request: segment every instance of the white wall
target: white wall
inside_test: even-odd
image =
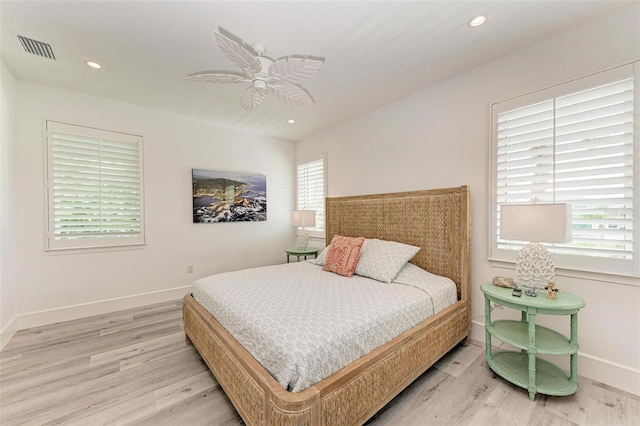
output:
[[[14,164],[15,138],[14,114],[16,101],[16,82],[14,77],[2,61],[0,63],[0,76],[1,80],[0,93],[0,350],[6,344],[16,331],[17,323],[16,319],[17,287],[15,261],[15,246],[16,242],[15,225],[15,169]]]
[[[294,143],[213,126],[191,119],[24,81],[18,81],[16,120],[16,207],[18,214],[15,220],[17,241],[18,329],[181,297],[186,293],[193,279],[218,272],[285,262],[284,248],[292,245],[295,237],[290,222],[290,213],[293,207],[295,148]],[[147,246],[141,249],[73,254],[49,254],[44,251],[46,215],[45,195],[44,118],[142,135],[144,140],[145,211]],[[267,176],[268,217],[266,222],[192,224],[191,168],[259,173]],[[195,266],[195,273],[187,274],[187,263]]]
[[[513,275],[513,271],[493,267],[488,260],[488,224],[490,133],[490,104],[640,58],[640,4],[635,4],[617,13],[600,19],[451,79],[298,143],[296,157],[303,158],[326,150],[328,161],[328,196],[341,196],[469,185],[472,197],[472,276],[473,338],[483,341],[484,305],[480,285],[497,275]],[[587,306],[579,314],[580,374],[640,395],[640,284],[638,280],[625,285],[612,282],[559,277],[557,281],[560,288],[581,295]],[[565,318],[547,318],[546,324],[566,329],[568,323]],[[513,314],[499,309],[497,315],[508,316]]]

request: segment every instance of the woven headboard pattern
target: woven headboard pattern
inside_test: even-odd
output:
[[[400,242],[421,247],[421,251],[410,261],[418,266],[433,273],[451,278],[457,284],[459,300],[466,293],[465,286],[469,279],[469,198],[467,186],[453,188],[372,195],[326,198],[326,243],[329,244],[334,235],[359,236]]]

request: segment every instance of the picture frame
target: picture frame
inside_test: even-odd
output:
[[[266,221],[267,217],[266,176],[261,174],[226,171],[219,171],[199,169],[192,169],[193,223],[241,222]]]

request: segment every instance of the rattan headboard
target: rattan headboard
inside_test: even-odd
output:
[[[453,188],[382,194],[330,198],[326,198],[326,244],[329,244],[334,235],[357,236],[395,241],[422,247],[411,262],[433,273],[451,278],[458,286],[458,298],[461,300],[469,296],[470,272],[470,198],[467,186]]]

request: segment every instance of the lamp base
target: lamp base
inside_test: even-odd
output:
[[[550,281],[554,281],[555,277],[555,269],[550,252],[539,243],[532,242],[519,251],[516,261],[516,271],[518,284],[527,287],[531,287],[540,289],[545,288]]]
[[[307,249],[308,245],[309,237],[307,232],[305,228],[303,226],[299,231],[297,241],[297,248],[300,249]]]

